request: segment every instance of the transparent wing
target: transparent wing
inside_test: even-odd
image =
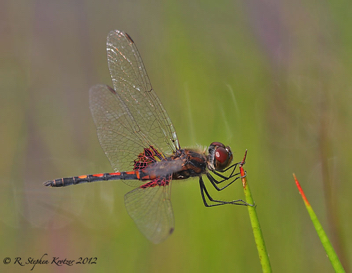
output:
[[[125,195],[125,205],[128,212],[131,217],[135,222],[140,231],[152,242],[156,244],[161,242],[171,235],[174,229],[174,220],[170,196],[170,180],[168,183],[161,185],[155,185],[155,180],[148,183],[150,186],[145,188],[141,187],[135,189],[129,192]]]
[[[121,171],[128,171],[133,169],[134,160],[147,144],[142,142],[134,132],[128,108],[124,108],[124,104],[119,99],[115,91],[111,87],[104,85],[95,85],[90,90],[90,107],[93,118],[97,128],[97,133],[99,141],[103,149],[113,168],[116,172]]]
[[[171,121],[157,96],[153,90],[148,77],[141,58],[133,41],[126,33],[117,30],[109,33],[107,40],[107,52],[108,64],[114,88],[104,85],[97,85],[91,88],[90,93],[90,107],[97,129],[99,140],[102,147],[111,164],[115,171],[126,171],[130,170],[139,153],[143,152],[143,148],[147,148],[152,146],[160,152],[164,157],[168,154],[172,153],[179,149],[179,145],[176,133]]]

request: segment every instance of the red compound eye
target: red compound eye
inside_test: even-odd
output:
[[[231,150],[229,146],[225,147],[225,145],[219,142],[214,142],[212,143],[211,143],[208,150],[209,154],[209,158],[211,161],[212,165],[215,170],[220,171],[225,170],[225,168],[229,166],[232,161],[233,157]]]
[[[218,147],[215,152],[215,157],[217,161],[221,164],[224,164],[228,159],[228,155],[229,157],[227,150],[221,147]]]

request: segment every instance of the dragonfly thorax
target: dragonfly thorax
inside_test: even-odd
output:
[[[182,162],[182,166],[181,169],[176,172],[173,173],[173,179],[186,179],[192,177],[196,177],[206,173],[207,163],[207,158],[205,154],[191,149],[179,149],[174,156],[173,156],[169,158],[173,161],[178,161]]]

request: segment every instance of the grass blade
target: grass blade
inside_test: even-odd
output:
[[[328,238],[326,234],[315,213],[307,199],[294,173],[293,176],[296,183],[296,185],[301,195],[306,207],[317,233],[324,248],[326,252],[335,271],[336,272],[345,272],[344,268],[343,268],[341,263]]]

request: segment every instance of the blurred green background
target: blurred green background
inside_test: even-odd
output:
[[[97,264],[68,266],[38,265],[32,271],[39,272],[261,272],[260,266],[246,207],[235,206],[205,208],[202,203],[197,179],[173,183],[172,197],[176,226],[174,234],[160,245],[150,244],[137,229],[124,208],[123,195],[132,189],[121,182],[108,182],[57,189],[44,188],[41,182],[62,177],[112,171],[111,167],[99,144],[88,106],[88,89],[96,83],[111,84],[106,57],[106,36],[110,30],[119,29],[129,33],[138,46],[153,86],[171,117],[182,147],[205,146],[218,140],[232,147],[235,161],[240,161],[248,148],[246,169],[274,272],[333,272],[332,268],[314,230],[292,177],[294,171],[334,245],[347,271],[352,268],[352,240],[348,233],[352,223],[351,196],[351,123],[352,111],[351,74],[352,68],[351,3],[347,1],[185,1],[110,1],[2,0],[0,4],[0,149],[1,188],[0,193],[0,258],[38,259],[47,253],[46,258],[58,257],[77,260],[81,257],[98,257]],[[240,182],[221,193],[212,191],[214,197],[225,200],[244,198]],[[1,261],[0,272],[29,272],[31,266],[5,265]]]

